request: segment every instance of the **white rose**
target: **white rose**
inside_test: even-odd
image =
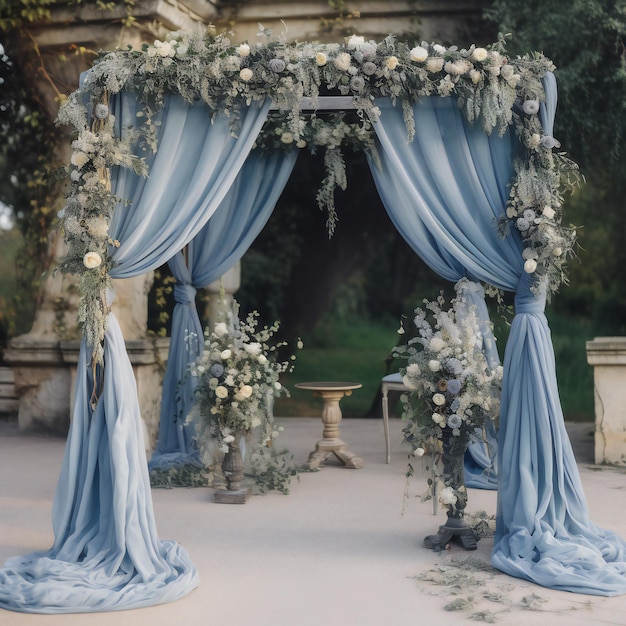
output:
[[[250,46],[246,43],[242,43],[237,49],[237,53],[238,53],[240,57],[246,57],[250,55]]]
[[[525,261],[524,266],[524,271],[529,274],[531,274],[535,272],[537,268],[537,261],[531,258],[530,258]]]
[[[100,255],[96,252],[91,251],[86,253],[83,258],[83,262],[84,266],[88,269],[93,269],[99,267],[102,263],[102,259]]]
[[[557,257],[561,256],[562,254],[562,249],[561,247],[557,247],[553,249],[552,254]]]
[[[220,322],[216,323],[214,328],[214,332],[218,337],[222,337],[228,334],[229,330],[227,324],[224,322]]]
[[[221,352],[220,357],[223,360],[227,360],[232,356],[232,352],[230,349],[226,349]]]
[[[440,493],[439,498],[440,502],[444,505],[452,505],[456,504],[457,500],[457,496],[454,494],[454,490],[450,487],[445,487]]]
[[[84,152],[80,151],[75,151],[72,155],[70,160],[71,164],[80,169],[88,162],[89,158]]]
[[[286,144],[290,144],[293,143],[294,138],[292,133],[290,132],[283,132],[280,139],[282,143]]]
[[[342,52],[335,57],[334,64],[336,68],[342,71],[346,71],[350,68],[351,62],[351,57],[348,53]]]
[[[306,147],[306,141],[302,139],[301,139],[296,143],[296,147],[297,147],[301,149]]]
[[[247,82],[247,81],[251,80],[253,76],[253,71],[248,68],[244,68],[240,71],[239,75],[242,80]]]
[[[243,385],[239,390],[239,394],[240,394],[242,398],[246,399],[250,397],[252,395],[253,391],[252,387],[249,385]]]
[[[439,413],[433,413],[431,417],[432,421],[436,423],[436,424],[440,424],[443,421],[445,421],[445,418]]]
[[[321,67],[327,64],[327,59],[328,61],[326,54],[322,52],[318,52],[315,57],[316,64]]]
[[[391,56],[387,58],[386,57],[385,63],[386,67],[390,70],[394,70],[397,67],[398,63],[398,58],[395,56]]]
[[[410,59],[415,62],[421,62],[425,61],[428,57],[428,51],[421,46],[415,46],[410,52]]]
[[[433,359],[428,362],[428,366],[429,368],[432,372],[436,372],[440,370],[441,366],[440,362],[434,359]]]
[[[223,399],[227,398],[228,396],[228,392],[227,388],[221,385],[215,389],[215,394],[218,398]]]
[[[437,393],[433,395],[432,399],[433,403],[437,406],[444,406],[446,402],[446,400],[444,395],[440,393]]]
[[[258,357],[258,362],[262,365],[266,364],[268,361],[267,357],[265,355],[261,354]]]
[[[471,56],[473,60],[480,62],[484,61],[487,59],[488,55],[488,51],[484,48],[475,48],[473,51]]]
[[[425,449],[421,447],[417,447],[413,453],[413,455],[416,457],[422,457],[425,453]]]

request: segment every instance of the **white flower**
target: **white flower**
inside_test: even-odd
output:
[[[430,57],[426,62],[425,66],[428,72],[435,73],[441,71],[445,63],[443,58],[437,57]]]
[[[439,336],[435,336],[430,340],[428,348],[434,352],[438,352],[442,350],[446,345],[443,339]],[[436,371],[438,370],[433,370]]]
[[[385,59],[385,63],[386,67],[390,70],[394,70],[397,66],[399,61],[397,57],[393,55]]]
[[[472,69],[471,71],[470,69],[469,75],[471,79],[473,84],[477,84],[481,81],[482,77],[482,73],[476,69]]]
[[[537,133],[535,133],[531,135],[529,142],[529,148],[533,149],[537,149],[539,147],[541,140],[541,136]]]
[[[348,38],[347,43],[347,47],[351,49],[355,49],[360,47],[361,46],[365,43],[365,40],[363,36],[362,36],[353,35]]]
[[[292,133],[290,132],[283,132],[280,138],[280,141],[285,144],[289,144],[293,143],[294,138]]]
[[[97,103],[94,109],[94,114],[97,119],[106,119],[109,115],[109,109],[107,105],[102,103]]]
[[[249,68],[243,68],[239,73],[240,78],[244,81],[248,81],[252,79],[253,75],[253,71]]]
[[[481,62],[486,60],[488,56],[488,51],[484,48],[479,47],[474,49],[471,56],[474,61],[476,61]]]
[[[446,404],[446,400],[444,395],[440,393],[435,393],[432,398],[433,403],[437,406],[443,406]]]
[[[282,387],[281,383],[277,381],[274,384],[274,386],[276,390],[280,390]]]
[[[304,345],[302,340],[300,339],[298,339],[297,344],[296,344],[298,349],[303,349]]]
[[[418,364],[416,363],[412,363],[407,366],[406,370],[408,375],[416,377],[419,376],[420,372],[420,368]]]
[[[429,360],[428,365],[429,369],[433,372],[438,372],[441,368],[441,364],[438,360],[432,359],[433,360]]]
[[[510,65],[506,64],[502,66],[501,71],[501,75],[504,79],[508,81],[509,80],[513,77],[514,73],[514,68]]]
[[[219,322],[215,324],[214,330],[214,334],[218,337],[222,337],[228,334],[229,330],[227,324],[224,322]]]
[[[434,413],[433,413],[431,417],[432,421],[436,423],[437,424],[439,424],[443,422],[445,423],[445,417],[441,414],[436,412]]]
[[[445,487],[440,493],[439,498],[440,502],[444,505],[452,505],[456,504],[457,500],[457,496],[455,495],[454,490],[450,487]]]
[[[351,62],[351,57],[349,53],[342,52],[337,55],[334,60],[334,64],[336,68],[342,71],[346,71],[350,68]]]
[[[445,63],[445,71],[449,74],[455,76],[459,76],[469,71],[472,67],[471,63],[463,59],[459,59],[452,62]]]
[[[223,360],[228,360],[232,355],[232,351],[229,349],[224,349],[220,354],[220,358]]]
[[[234,386],[235,382],[233,375],[229,374],[225,379],[224,381],[227,386]]]
[[[95,238],[103,239],[108,237],[108,225],[106,219],[102,217],[98,217],[96,218],[92,218],[87,221],[87,229],[90,235]]]
[[[240,57],[248,57],[250,54],[250,47],[247,43],[243,43],[239,46],[238,46],[236,50]]]
[[[230,435],[226,435],[223,439],[223,442],[227,444],[235,441],[235,437],[234,436],[229,434]]]
[[[530,115],[537,114],[539,110],[539,101],[530,99],[525,101],[522,106],[522,108],[525,114]]]
[[[410,59],[415,62],[421,62],[425,61],[428,57],[428,51],[421,46],[417,46],[410,50]]]
[[[188,51],[188,46],[183,44],[179,44],[176,48],[176,56],[181,57],[183,57],[187,55]]]
[[[557,247],[553,249],[552,254],[556,257],[558,257],[562,255],[562,249],[561,247]]]
[[[447,49],[443,46],[439,44],[434,44],[433,47],[434,52],[441,55],[445,54],[446,50]]]
[[[251,427],[254,428],[255,428],[261,425],[261,421],[258,417],[254,417],[251,421]]]
[[[545,218],[549,219],[553,219],[554,218],[556,213],[554,209],[548,205],[547,205],[543,207],[542,214]]]
[[[253,391],[252,387],[248,385],[243,385],[238,391],[239,399],[246,399],[250,397],[252,395]]]
[[[227,398],[228,396],[228,389],[220,384],[215,390],[215,394],[218,398],[223,399]]]
[[[425,453],[425,449],[421,447],[419,447],[414,450],[413,455],[416,457],[422,457]]]
[[[83,262],[84,266],[88,269],[94,269],[98,267],[102,264],[102,259],[100,255],[96,252],[90,251],[85,254],[83,258]]]
[[[410,390],[416,390],[418,387],[414,380],[408,375],[404,375],[402,379],[403,384]]]
[[[301,149],[306,147],[306,142],[304,139],[300,139],[297,143],[296,141],[296,147],[300,148]]]
[[[525,261],[524,266],[524,271],[529,274],[531,274],[535,272],[537,268],[537,261],[531,258]]]
[[[260,354],[258,357],[258,361],[261,365],[265,365],[268,361],[267,357],[263,354]]]
[[[316,64],[321,67],[322,66],[326,65],[328,60],[326,54],[322,52],[318,52],[315,57]]]
[[[256,342],[250,342],[252,343],[245,344],[244,347],[245,351],[249,353],[250,354],[257,356],[262,353],[262,347],[260,343]]]
[[[72,155],[70,160],[71,164],[80,169],[89,161],[89,157],[85,153],[81,151],[75,151]]]

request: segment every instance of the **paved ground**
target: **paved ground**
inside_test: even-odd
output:
[[[245,505],[213,504],[209,489],[153,490],[153,497],[160,538],[180,541],[189,551],[200,572],[202,586],[177,603],[137,610],[112,613],[52,616],[29,615],[0,610],[0,626],[149,626],[201,626],[224,624],[235,626],[391,626],[413,624],[468,624],[478,617],[504,625],[539,624],[578,626],[626,623],[626,597],[602,598],[549,590],[487,569],[492,540],[482,539],[476,552],[466,553],[457,547],[440,555],[421,548],[421,540],[445,520],[441,512],[434,518],[430,504],[422,504],[414,495],[421,492],[425,483],[416,477],[403,511],[406,454],[400,443],[400,422],[392,420],[393,449],[391,465],[385,464],[382,423],[377,420],[345,419],[342,424],[342,437],[365,462],[363,470],[348,470],[331,462],[318,472],[301,474],[290,495],[271,494],[254,497]],[[10,556],[48,548],[52,541],[50,510],[65,443],[60,438],[20,434],[14,425],[0,424],[0,563]],[[593,466],[592,424],[573,425],[570,429],[593,521],[626,537],[626,472]],[[318,418],[285,418],[283,441],[303,464],[322,431]],[[471,490],[468,511],[495,511],[495,493]],[[452,600],[460,608],[455,612],[443,608]],[[423,580],[424,576],[449,585]],[[468,567],[467,558],[479,560]],[[453,581],[464,589],[459,595]]]

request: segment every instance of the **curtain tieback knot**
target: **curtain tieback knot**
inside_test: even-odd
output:
[[[519,280],[515,297],[515,314],[527,313],[534,314],[540,314],[544,313],[546,305],[546,289],[544,283],[535,284],[532,275],[523,272]]]
[[[186,305],[192,304],[195,300],[196,290],[191,284],[179,283],[177,282],[174,286],[174,296],[176,303]]]

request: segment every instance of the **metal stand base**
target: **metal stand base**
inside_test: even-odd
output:
[[[467,525],[463,519],[457,519],[449,518],[446,524],[439,527],[438,533],[434,535],[430,535],[425,538],[423,543],[424,547],[437,551],[446,550],[450,542],[454,540],[467,550],[477,550],[477,539],[473,530]]]

